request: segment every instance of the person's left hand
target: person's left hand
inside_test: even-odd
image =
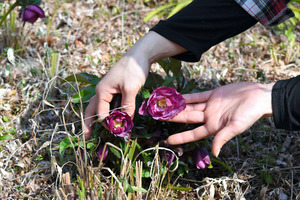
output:
[[[269,84],[265,85],[252,82],[250,83],[240,83],[232,84],[220,87],[213,90],[200,93],[188,94],[182,95],[186,100],[187,105],[186,109],[173,118],[167,121],[186,123],[203,123],[205,124],[195,129],[172,135],[167,139],[167,143],[171,145],[176,145],[200,140],[211,135],[215,135],[212,144],[212,154],[217,157],[222,146],[231,139],[249,128],[259,119],[264,116],[272,116],[271,92],[274,84]]]

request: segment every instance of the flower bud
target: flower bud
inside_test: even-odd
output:
[[[101,144],[100,144],[96,151],[97,157],[98,155],[99,160],[101,160],[102,154],[103,154],[103,156],[102,161],[106,159],[108,152],[108,148],[105,148],[104,155],[103,153],[104,148],[105,145]]]
[[[173,153],[169,151],[163,151],[162,155],[162,159],[167,163],[167,167],[170,167],[175,157],[174,153]]]
[[[199,169],[203,169],[207,167],[207,165],[208,167],[211,161],[210,160],[209,154],[206,148],[202,147],[202,148],[195,150],[193,157],[194,158],[194,162],[197,168]]]
[[[45,18],[45,15],[43,10],[37,5],[30,5],[28,6],[22,10],[21,16],[21,20],[24,22],[28,22],[32,23],[32,24],[36,22],[38,18]]]

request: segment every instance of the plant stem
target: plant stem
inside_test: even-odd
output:
[[[17,2],[15,2],[9,9],[1,18],[0,25],[1,28],[2,26],[2,25],[9,13],[20,4]]]

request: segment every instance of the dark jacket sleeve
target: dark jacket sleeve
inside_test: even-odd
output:
[[[286,80],[282,80],[275,83],[272,90],[272,105],[274,121],[276,128],[282,129],[293,130],[300,130],[300,76],[299,76]]]
[[[233,0],[195,0],[170,18],[161,21],[150,30],[154,31],[173,42],[187,49],[188,52],[175,56],[176,59],[192,62],[199,61],[203,53],[213,46],[246,30],[258,22],[251,16],[238,4]]]

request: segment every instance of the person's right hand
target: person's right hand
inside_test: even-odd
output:
[[[160,59],[178,54],[187,50],[170,41],[156,33],[150,31],[147,35],[142,38],[118,61],[98,84],[96,87],[96,95],[90,99],[89,105],[87,107],[85,112],[84,133],[85,138],[88,139],[92,132],[92,127],[91,125],[94,120],[98,118],[103,118],[109,115],[110,104],[115,94],[122,94],[121,108],[122,111],[128,113],[132,118],[135,110],[135,99],[137,94],[145,82],[149,71],[150,65]]]

